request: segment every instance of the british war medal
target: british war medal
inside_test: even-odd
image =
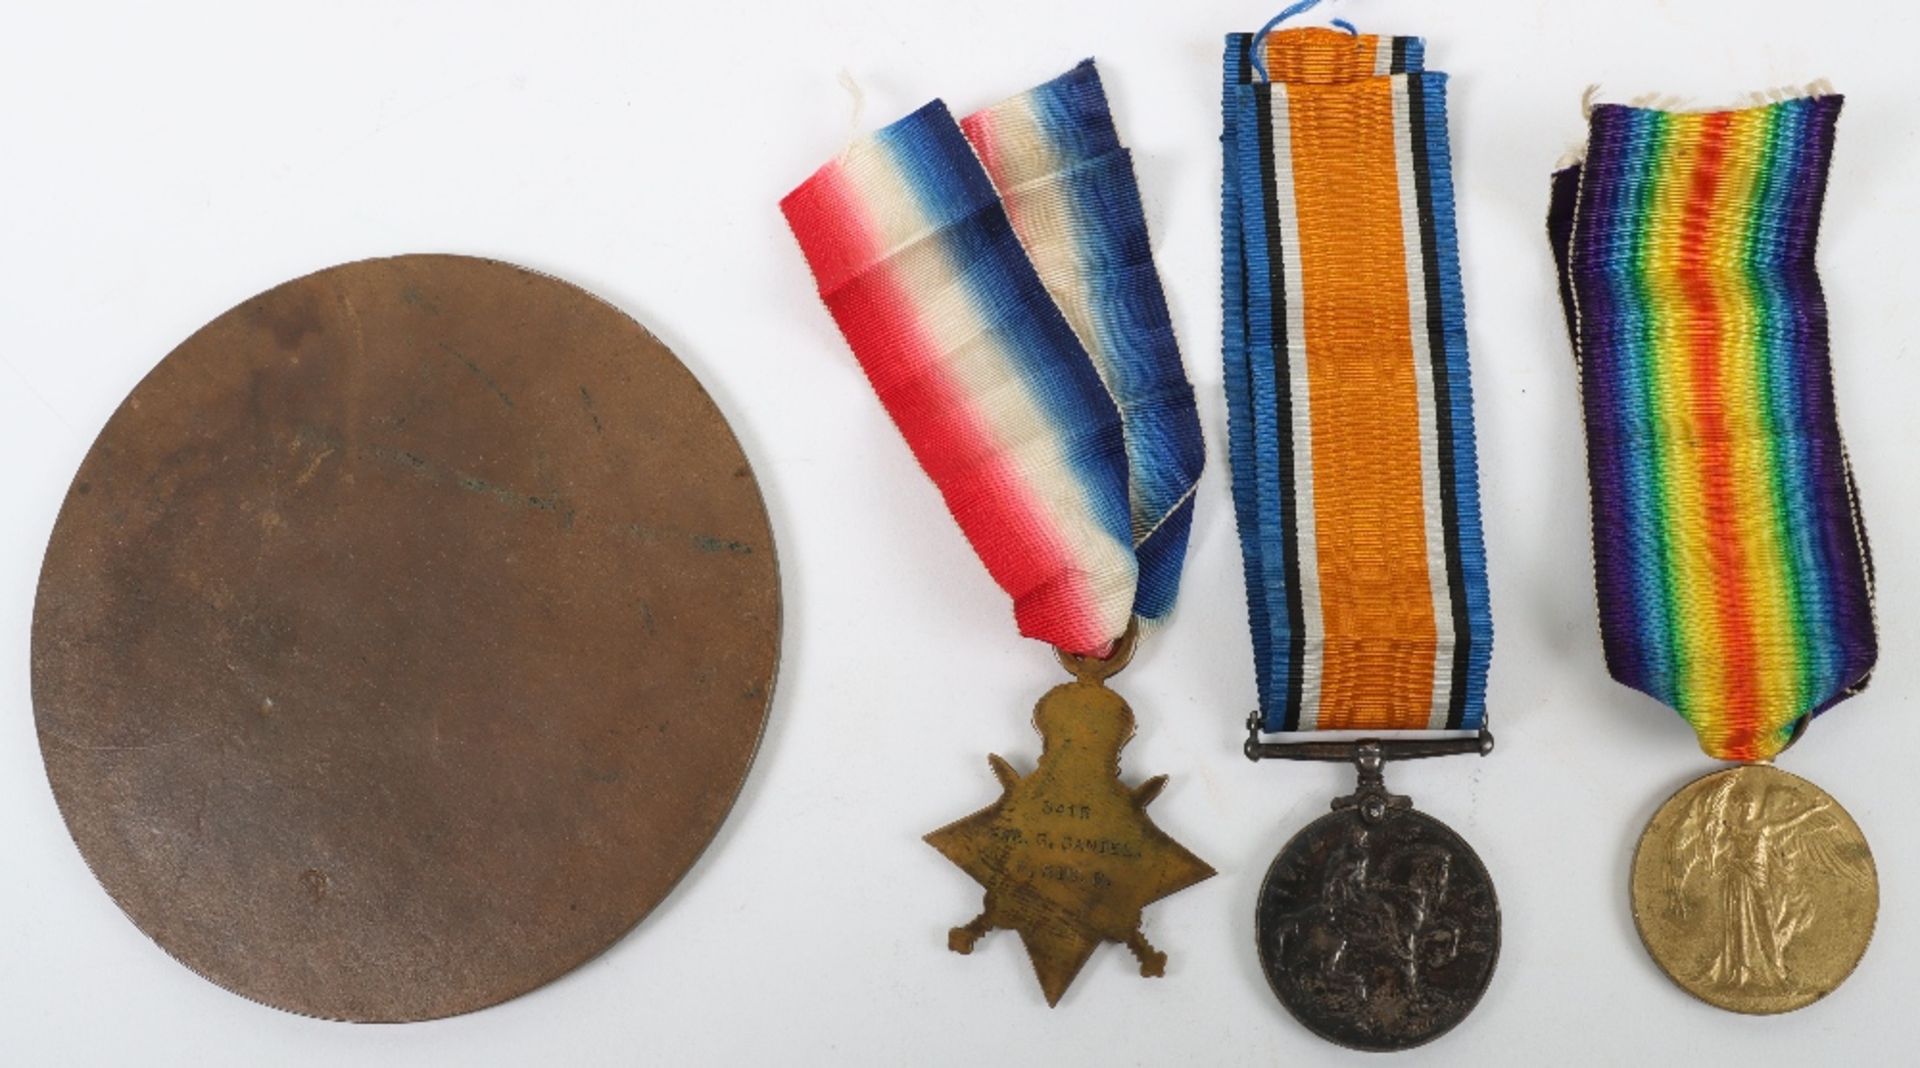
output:
[[[1258,955],[1276,996],[1301,1022],[1325,1039],[1363,1050],[1397,1050],[1424,1043],[1452,1028],[1475,1006],[1494,969],[1500,938],[1498,903],[1485,867],[1459,836],[1384,787],[1383,764],[1394,759],[1490,751],[1484,696],[1492,637],[1478,494],[1471,396],[1448,145],[1444,75],[1426,70],[1421,39],[1306,29],[1229,35],[1225,51],[1223,227],[1226,367],[1233,488],[1246,576],[1260,709],[1249,719],[1248,757],[1354,761],[1360,787],[1291,839],[1273,862],[1257,898]]]

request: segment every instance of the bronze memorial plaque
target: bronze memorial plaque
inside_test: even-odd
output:
[[[355,1021],[418,1021],[480,1009],[541,986],[609,947],[665,897],[710,841],[739,791],[763,730],[778,656],[780,599],[773,539],[758,487],[741,447],[703,388],[658,340],[616,308],[569,284],[504,263],[453,256],[406,256],[339,266],[281,285],[216,318],[162,361],[116,411],[77,474],[49,543],[35,606],[31,675],[38,733],[55,798],[88,865],[134,923],[189,968],[233,992],[296,1013]]]

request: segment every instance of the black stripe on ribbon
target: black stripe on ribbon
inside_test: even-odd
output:
[[[1429,166],[1423,76],[1405,75],[1410,134],[1420,232],[1427,327],[1433,382],[1439,482],[1448,586],[1454,635],[1454,646],[1446,728],[1461,729],[1465,714],[1469,657],[1471,642],[1457,518],[1457,493],[1447,349]],[[1404,47],[1396,40],[1395,64],[1404,62]]]
[[[1255,85],[1262,184],[1262,210],[1265,221],[1268,267],[1277,431],[1275,436],[1283,546],[1282,550],[1288,633],[1284,731],[1300,729],[1305,642],[1300,577],[1301,565],[1297,541],[1297,509],[1293,476],[1292,407],[1290,367],[1287,357],[1287,314],[1283,251],[1277,201],[1276,166],[1273,137],[1272,85],[1264,83]]]

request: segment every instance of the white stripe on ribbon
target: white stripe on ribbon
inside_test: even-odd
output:
[[[1301,665],[1300,731],[1316,730],[1321,709],[1324,633],[1319,577],[1313,467],[1312,426],[1304,306],[1305,302],[1291,151],[1290,105],[1285,84],[1272,84],[1270,116],[1274,161],[1275,205],[1282,249],[1283,277],[1280,281],[1285,301],[1293,467],[1296,528],[1294,551],[1297,557],[1302,611],[1298,622],[1305,651]]]
[[[858,193],[872,247],[872,259],[866,266],[883,263],[908,246],[924,240],[934,232],[932,224],[920,207],[915,190],[895,161],[892,152],[881,138],[864,138],[848,148],[839,163],[844,184]]]
[[[1445,730],[1452,685],[1454,626],[1448,580],[1439,470],[1436,399],[1430,340],[1427,328],[1428,303],[1424,270],[1424,252],[1414,158],[1408,80],[1414,75],[1395,75],[1391,80],[1394,137],[1408,292],[1408,310],[1419,423],[1420,458],[1427,566],[1436,636],[1429,729]]]
[[[1020,174],[1038,173],[998,190],[1010,221],[1043,284],[1076,334],[1118,407],[1120,402],[1111,385],[1119,373],[1112,363],[1116,345],[1102,333],[1096,310],[1096,301],[1081,254],[1076,210],[1068,196],[1069,188],[1060,176],[1062,164],[1040,116],[1034,112],[1031,93],[992,109],[987,128],[995,156],[1020,158]],[[1149,514],[1150,502],[1140,495],[1129,492],[1130,529],[1136,545],[1160,517]],[[1016,175],[993,174],[996,184]]]
[[[1093,295],[1082,264],[1076,232],[1077,218],[1058,173],[1060,166],[1039,116],[1033,113],[1031,99],[1024,96],[992,110],[988,130],[996,155],[1021,155],[1024,170],[1040,170],[1041,175],[998,190],[1010,221],[1038,275],[1093,361],[1104,383],[1112,380],[1111,351],[1098,334]],[[1030,162],[1038,157],[1048,161],[1044,165]],[[995,175],[996,181],[1005,181],[1005,175]]]
[[[881,151],[847,172],[863,204],[877,216],[873,221],[894,250],[882,268],[893,273],[916,298],[917,317],[939,352],[937,373],[949,378],[967,398],[976,418],[985,425],[1020,484],[1011,488],[1051,520],[1052,551],[1076,562],[1084,580],[1104,586],[1089,586],[1090,612],[1122,605],[1117,632],[1132,604],[1136,574],[1131,543],[1111,537],[1061,445],[1052,417],[1039,403],[1023,373],[1017,355],[1008,349],[940,241],[913,239],[934,233],[933,223],[920,208],[912,183],[888,152]]]

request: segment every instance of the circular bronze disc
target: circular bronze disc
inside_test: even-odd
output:
[[[272,289],[214,320],[173,352],[126,398],[84,460],[51,536],[35,604],[32,680],[39,739],[57,802],[88,865],[133,922],[189,968],[231,991],[295,1013],[359,1021],[423,1020],[479,1009],[536,988],[608,948],[667,894],[713,836],[741,786],[765,722],[778,651],[779,589],[769,521],[742,448],[694,377],[643,327],[582,289],[507,264],[452,256],[410,256],[338,266]]]
[[[1839,803],[1812,783],[1768,765],[1746,765],[1709,774],[1685,786],[1661,807],[1642,834],[1634,859],[1631,892],[1636,925],[1651,956],[1680,987],[1714,1006],[1742,1013],[1771,1014],[1802,1008],[1838,988],[1863,957],[1874,930],[1879,898],[1876,864],[1861,829]]]
[[[1356,806],[1325,815],[1297,833],[1274,860],[1259,892],[1255,933],[1262,967],[1276,996],[1303,1025],[1324,1039],[1358,1050],[1386,1052],[1413,1048],[1446,1034],[1474,1009],[1492,978],[1500,947],[1500,912],[1492,881],[1474,850],[1445,824],[1411,808],[1389,808],[1372,820]]]

